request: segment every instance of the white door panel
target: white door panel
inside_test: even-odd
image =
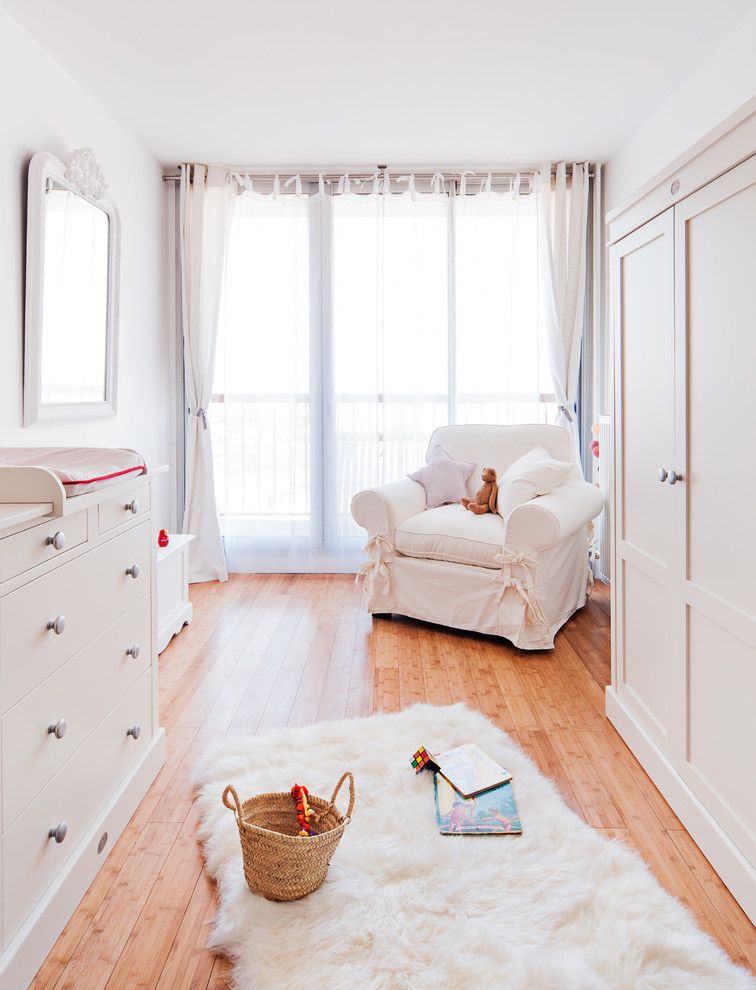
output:
[[[649,734],[668,750],[680,748],[684,713],[681,635],[684,616],[679,604],[679,573],[674,520],[679,492],[659,477],[659,470],[672,471],[675,452],[674,358],[674,268],[673,213],[671,209],[612,247],[611,267],[616,363],[615,393],[616,509],[616,681],[618,690]]]
[[[624,560],[622,569],[623,599],[622,646],[622,681],[624,689],[633,700],[637,709],[643,712],[648,726],[653,726],[660,735],[668,738],[675,721],[676,689],[674,666],[664,661],[675,652],[671,637],[671,626],[660,621],[646,622],[646,617],[652,616],[656,621],[660,602],[666,601],[668,596],[665,586],[634,566],[630,560]]]
[[[756,810],[752,783],[756,734],[753,710],[756,693],[756,500],[756,449],[754,445],[753,377],[756,370],[756,158],[749,159],[675,206],[677,420],[687,426],[678,432],[676,462],[685,479],[679,487],[685,496],[677,528],[681,552],[681,593],[686,611],[687,737],[681,773],[699,798],[752,862],[755,857]]]
[[[623,468],[621,492],[623,514],[622,539],[665,566],[669,560],[671,549],[672,500],[658,478],[659,467],[670,468],[674,450],[673,411],[672,291],[668,276],[671,262],[671,220],[671,215],[651,233],[651,238],[633,246],[620,258],[622,290],[621,301],[621,391],[623,407]]]
[[[738,687],[753,684],[754,647],[694,609],[689,609],[688,693],[689,697],[688,753],[688,779],[696,793],[752,862],[756,866],[756,789],[752,786],[756,748],[756,720],[753,716],[754,692]]]

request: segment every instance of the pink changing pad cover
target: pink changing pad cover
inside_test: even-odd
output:
[[[0,466],[31,467],[43,467],[54,473],[60,480],[68,497],[78,495],[126,480],[130,476],[136,477],[148,471],[144,459],[137,451],[125,448],[78,448],[72,447],[28,448],[0,448]]]

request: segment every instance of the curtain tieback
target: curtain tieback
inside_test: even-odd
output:
[[[194,414],[201,422],[204,430],[208,430],[208,425],[207,412],[203,407],[199,407]]]
[[[558,409],[566,418],[569,422],[573,422],[575,416],[574,411],[565,405],[559,405]]]
[[[388,594],[391,586],[391,563],[395,551],[382,534],[376,534],[368,540],[363,550],[369,557],[356,576],[355,583],[359,582],[360,578],[365,578],[365,587],[369,594],[372,594],[377,580],[381,580],[384,594]]]
[[[512,588],[524,604],[523,627],[529,624],[541,628],[546,636],[549,637],[549,627],[538,596],[533,586],[533,582],[537,561],[523,553],[505,549],[495,557],[496,562],[501,564],[501,569],[495,573],[493,580],[499,586],[496,592],[497,602],[500,606],[507,589]],[[515,577],[512,572],[512,567],[520,566],[525,572],[523,579]]]

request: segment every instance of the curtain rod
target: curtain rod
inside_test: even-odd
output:
[[[276,169],[267,167],[253,168],[234,168],[228,165],[228,172],[249,175],[256,178],[273,178],[277,173],[282,179],[298,175],[305,181],[317,181],[321,175],[326,180],[337,180],[346,173],[353,179],[370,179],[378,172],[388,170],[394,178],[402,174],[412,174],[417,178],[431,179],[439,173],[445,178],[460,178],[464,172],[468,175],[483,176],[490,174],[495,178],[512,178],[518,174],[525,175],[536,173],[538,166],[531,165],[487,167],[483,166],[454,168],[449,166],[436,168],[425,166],[418,167],[377,165],[371,171],[362,166],[351,169],[346,166],[342,169],[335,169],[331,166],[320,170],[310,168],[298,169],[294,167]],[[181,173],[163,173],[162,181],[178,181]],[[592,167],[589,171],[589,177],[594,177],[595,171]],[[571,173],[572,167],[568,164],[566,172]],[[192,163],[209,167],[206,163]]]

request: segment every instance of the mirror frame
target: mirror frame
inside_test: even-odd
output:
[[[26,287],[24,341],[24,426],[115,417],[117,408],[118,327],[120,267],[120,219],[116,205],[107,194],[103,175],[90,149],[80,149],[74,152],[68,166],[50,152],[38,152],[31,158],[28,173],[26,251]],[[41,367],[44,270],[45,198],[49,180],[105,211],[109,219],[108,238],[108,269],[104,401],[82,403],[41,403]]]

